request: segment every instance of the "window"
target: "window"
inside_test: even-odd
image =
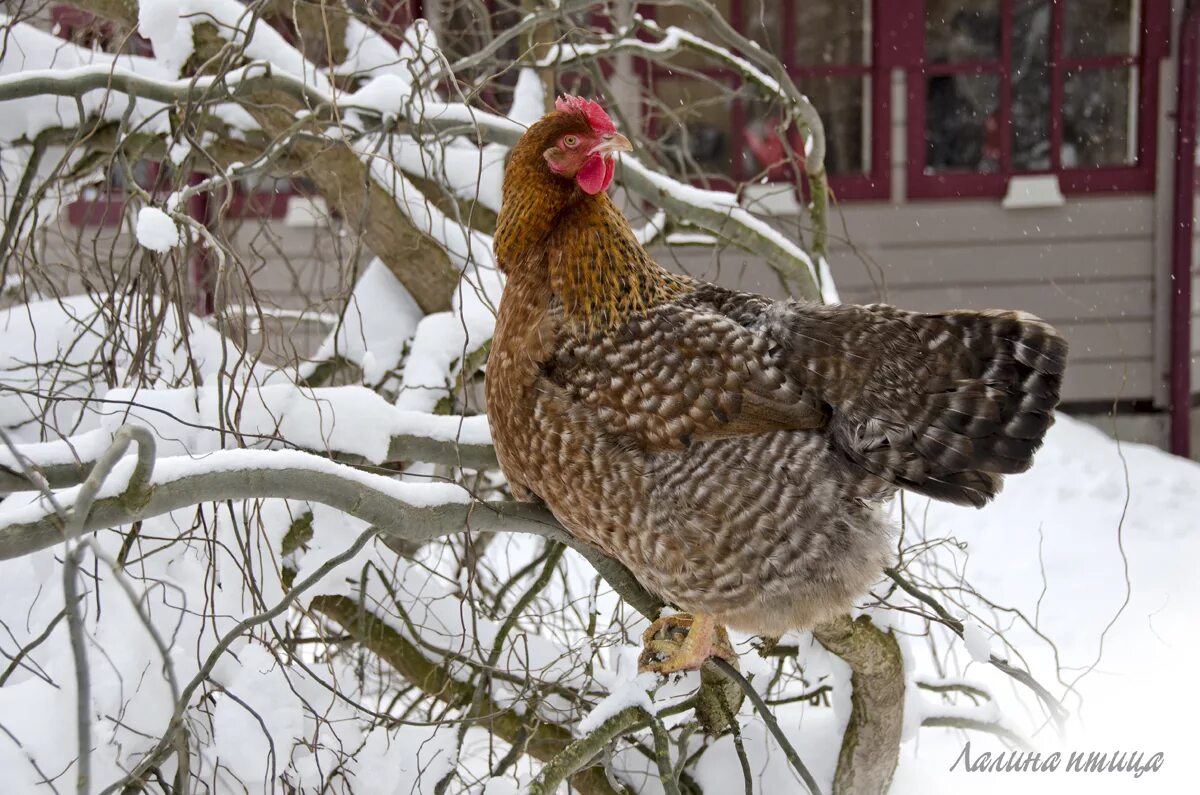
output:
[[[1157,96],[1157,59],[1164,55],[1169,0],[922,0],[916,33],[920,41],[909,75],[908,194],[915,198],[1003,195],[1011,175],[1057,173],[1063,192],[1152,190]]]
[[[779,58],[800,90],[808,96],[822,116],[826,134],[826,166],[836,198],[887,198],[889,149],[887,69],[875,58],[878,45],[871,0],[740,0],[720,0],[714,4],[737,30]],[[781,127],[782,107],[716,61],[687,53],[648,67],[650,90],[656,101],[648,110],[651,133],[661,144],[665,161],[675,160],[681,172],[714,186],[794,181],[803,170],[802,139],[798,129]],[[661,26],[675,25],[719,43],[701,19],[684,6],[656,6],[653,13]]]

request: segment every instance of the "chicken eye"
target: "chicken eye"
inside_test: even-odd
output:
[[[575,135],[568,135],[563,138],[562,142],[565,147],[570,148],[574,148],[578,146],[579,142],[579,138]]]

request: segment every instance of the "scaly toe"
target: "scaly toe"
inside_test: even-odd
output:
[[[711,617],[705,616],[703,621],[697,621],[693,615],[677,614],[657,619],[643,634],[644,647],[639,659],[639,671],[668,674],[692,670],[700,670],[707,659],[716,656],[736,664],[736,656],[724,627],[716,626]]]
[[[664,639],[679,643],[685,638],[693,623],[692,616],[685,614],[674,614],[659,618],[650,624],[648,628],[643,632],[643,643],[647,644],[656,639]]]

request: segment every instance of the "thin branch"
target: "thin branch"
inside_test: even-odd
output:
[[[286,612],[300,596],[317,584],[333,569],[356,556],[378,532],[373,528],[368,528],[343,552],[333,556],[289,590],[279,602],[269,609],[243,619],[223,635],[204,661],[196,674],[181,691],[168,725],[159,741],[125,777],[104,789],[100,795],[112,795],[130,784],[141,781],[147,772],[158,765],[163,755],[177,745],[177,733],[183,729],[184,715],[196,690],[206,681],[219,660],[236,640],[249,629],[272,620]]]
[[[929,716],[922,719],[921,727],[935,727],[952,728],[990,733],[1010,742],[1026,751],[1031,751],[1035,750],[1031,744],[1017,733],[997,722],[980,720],[962,716]]]
[[[769,707],[750,683],[733,665],[720,658],[714,658],[710,660],[726,677],[737,684],[751,701],[770,732],[805,785],[811,795],[821,795],[821,789],[793,746],[786,736]]]
[[[670,739],[662,720],[658,715],[650,715],[648,721],[654,741],[654,754],[659,773],[659,779],[664,791],[664,795],[681,795],[670,757]]]
[[[1013,666],[1007,661],[993,654],[989,659],[989,663],[1031,690],[1048,709],[1056,726],[1061,734],[1068,712],[1058,700],[1028,672]],[[960,637],[963,637],[964,631],[962,622],[955,618],[936,600],[919,589],[905,578],[895,568],[887,568],[884,573],[904,591],[932,609],[942,621]]]

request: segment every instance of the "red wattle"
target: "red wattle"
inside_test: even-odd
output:
[[[606,189],[611,179],[611,173],[602,156],[598,154],[589,158],[579,170],[576,175],[576,181],[579,187],[588,194],[594,195]]]

